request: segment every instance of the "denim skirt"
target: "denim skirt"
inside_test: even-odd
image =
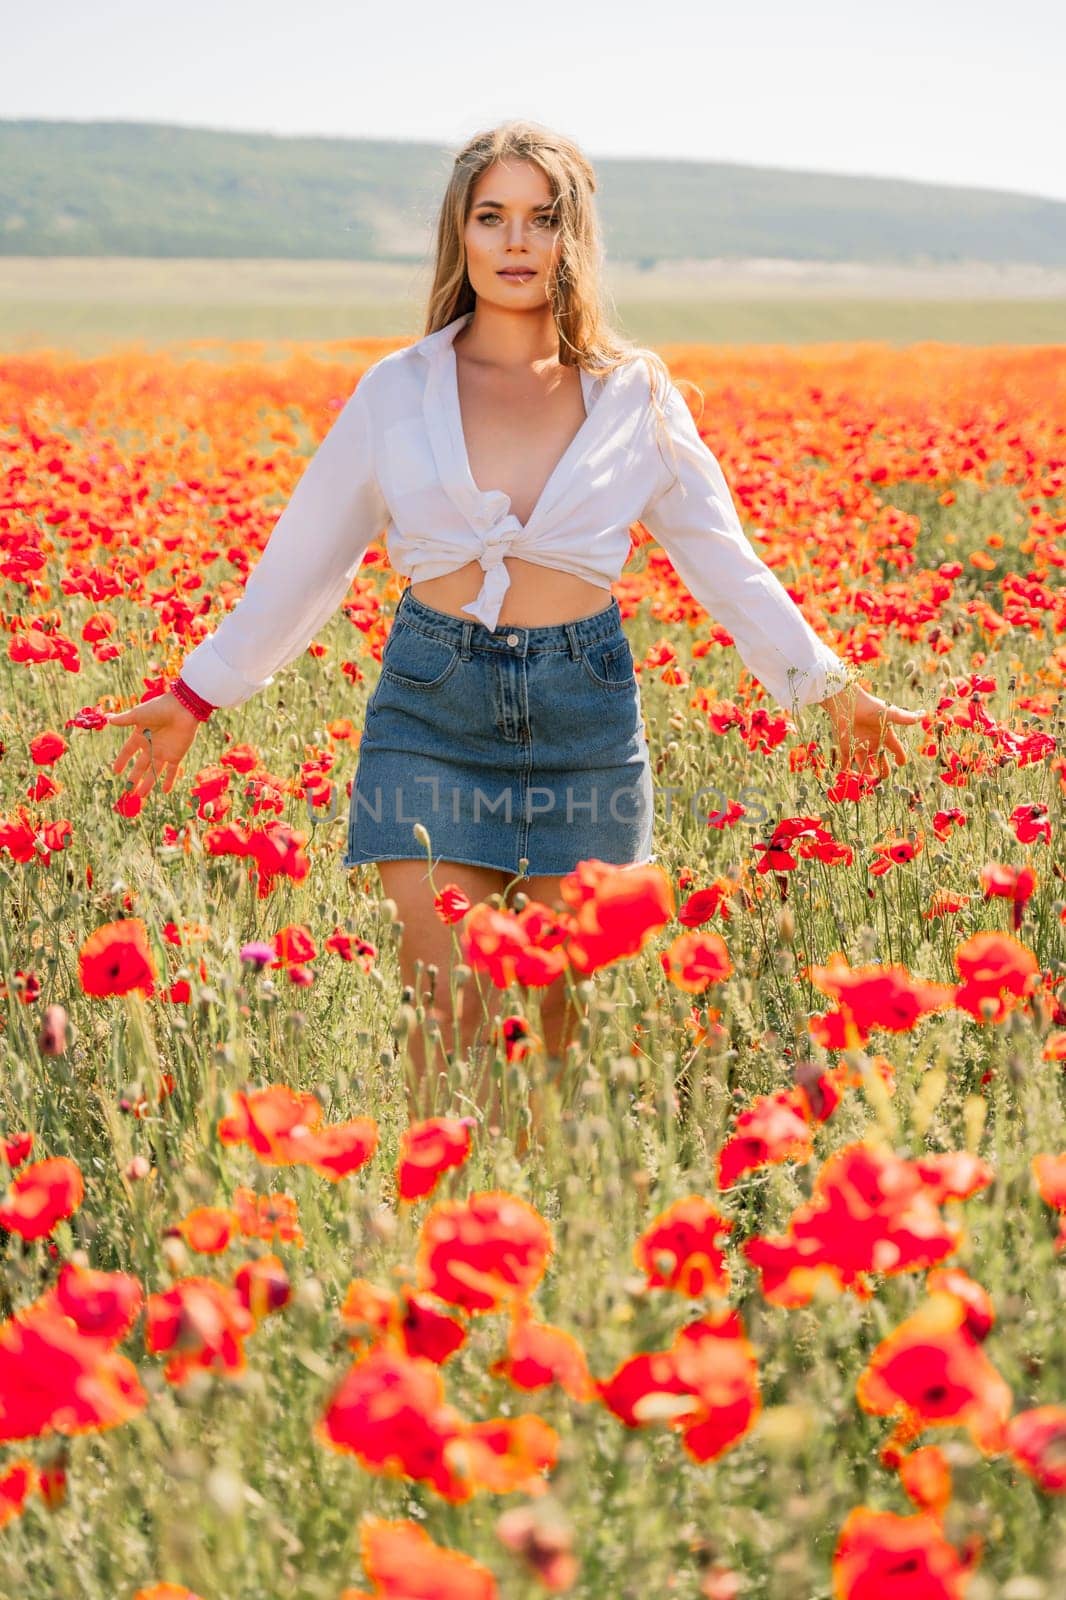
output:
[[[414,598],[408,588],[400,599],[381,660],[380,674],[368,705],[352,790],[344,868],[390,859],[424,859],[496,868],[514,877],[569,874],[581,860],[594,858],[616,865],[647,864],[653,857],[653,796],[649,760],[633,659],[616,599],[604,610],[574,622],[534,628],[503,624],[496,629],[437,610]],[[430,838],[429,849],[412,832],[420,822]]]

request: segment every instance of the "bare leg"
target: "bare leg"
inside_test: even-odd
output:
[[[415,1028],[407,1039],[411,1070],[408,1085],[408,1113],[413,1120],[430,1114],[439,1073],[446,1072],[455,1052],[455,1019],[452,1006],[452,970],[459,958],[456,926],[442,922],[433,905],[435,892],[453,883],[475,904],[503,891],[510,878],[504,871],[444,861],[433,863],[433,888],[426,860],[386,860],[377,864],[385,896],[396,904],[398,919],[403,925],[399,953],[402,984],[414,991],[416,1004],[424,1003],[427,1017],[437,1020],[441,1033],[428,1052],[421,1025]],[[487,1056],[488,1035],[502,996],[485,976],[476,973],[470,983],[457,991],[460,1054]],[[499,1111],[494,1084],[482,1083],[480,1094],[489,1122],[498,1119]],[[435,981],[428,971],[431,966],[437,969]]]
[[[540,1007],[541,1025],[540,1032],[546,1056],[546,1081],[532,1092],[531,1114],[534,1136],[543,1126],[548,1101],[561,1085],[567,1062],[567,1053],[576,1036],[581,1017],[569,997],[574,975],[564,973],[550,984],[536,991]],[[559,890],[561,879],[559,875],[532,875],[515,885],[513,890],[556,910],[565,908]]]

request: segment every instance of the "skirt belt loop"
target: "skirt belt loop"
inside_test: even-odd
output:
[[[569,643],[570,653],[572,660],[576,662],[581,659],[581,650],[576,627],[573,623],[566,623],[565,626]]]
[[[471,658],[471,643],[474,624],[471,622],[463,622],[462,637],[460,647],[461,658],[464,662],[468,662]]]

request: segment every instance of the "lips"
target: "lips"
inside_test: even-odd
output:
[[[497,275],[518,279],[523,279],[531,277],[535,275],[534,269],[507,270],[503,269]]]

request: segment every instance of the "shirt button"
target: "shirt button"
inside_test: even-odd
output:
[[[519,642],[519,636],[513,632],[506,636],[506,643],[510,646],[516,646]]]

